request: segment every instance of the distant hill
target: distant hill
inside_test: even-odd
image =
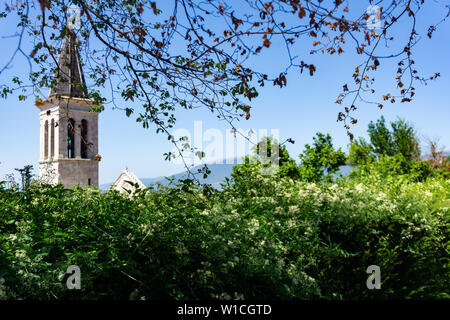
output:
[[[199,176],[200,182],[210,184],[216,189],[220,189],[220,185],[224,182],[226,177],[230,177],[232,172],[233,167],[237,164],[235,162],[231,164],[224,163],[214,164],[208,164],[208,168],[212,171],[205,180]],[[150,178],[139,178],[146,187],[153,185],[159,182],[164,185],[168,185],[169,181],[165,177],[161,176],[160,177]],[[345,165],[340,167],[339,173],[345,175],[349,174],[354,167],[349,165]],[[168,177],[177,180],[186,178],[187,176],[186,172],[181,172]],[[99,188],[102,190],[106,190],[110,187],[112,183],[101,184]],[[200,165],[193,168],[191,172],[196,172],[204,166]],[[237,162],[241,164],[241,161]]]
[[[234,163],[229,164],[225,163],[211,164],[206,164],[211,172],[205,180],[199,174],[198,177],[200,182],[210,184],[214,187],[220,189],[220,184],[225,181],[225,177],[230,177],[234,166],[235,165],[240,162],[235,161]],[[162,176],[151,178],[139,178],[146,187],[153,185],[159,182],[164,185],[168,185],[169,181],[166,177]],[[170,176],[167,178],[175,179],[175,181],[187,178],[187,173],[184,171]],[[102,190],[107,190],[112,184],[112,182],[98,186]],[[202,169],[203,165],[199,165],[192,168],[191,172],[196,173],[198,169]]]
[[[198,177],[200,182],[210,184],[215,188],[219,188],[221,183],[225,181],[225,177],[231,177],[232,170],[235,164],[208,164],[207,166],[211,172],[205,180],[200,174]],[[161,184],[166,185],[170,182],[164,177],[159,177],[155,178],[145,178],[139,179],[145,184],[143,185],[149,186],[158,182],[163,183]],[[187,178],[187,172],[182,172],[171,176],[169,177],[176,180],[175,181]],[[203,166],[202,164],[191,169],[192,173],[196,173],[199,168],[200,170]]]

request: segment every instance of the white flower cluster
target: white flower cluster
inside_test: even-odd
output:
[[[175,253],[179,255],[188,254],[189,254],[189,251],[184,244],[182,244],[175,247]]]
[[[255,219],[252,219],[249,224],[250,225],[249,227],[249,231],[251,235],[254,235],[255,233],[259,228],[259,220]]]
[[[141,224],[140,227],[143,234],[147,235],[151,234],[154,230],[154,228],[152,224],[150,223],[146,224]]]
[[[5,282],[4,278],[0,278],[0,299],[2,299],[6,298],[6,294],[5,290],[6,288],[4,284]]]
[[[16,258],[18,258],[20,260],[24,260],[26,257],[27,256],[25,251],[23,250],[17,250],[15,253]]]

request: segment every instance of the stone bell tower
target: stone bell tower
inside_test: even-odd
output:
[[[36,104],[40,110],[40,148],[39,175],[42,180],[48,183],[54,184],[62,182],[67,189],[78,184],[82,187],[92,186],[97,187],[99,178],[98,133],[98,112],[88,112],[95,102],[87,98],[87,89],[76,45],[76,35],[69,29],[68,34],[63,41],[61,52],[58,61],[58,66],[54,76],[55,85],[51,88],[48,99]]]

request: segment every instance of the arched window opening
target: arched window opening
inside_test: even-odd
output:
[[[83,119],[81,122],[81,158],[88,158],[88,141],[87,143],[88,137],[88,124],[87,120]]]
[[[75,158],[75,141],[74,137],[75,131],[75,123],[74,119],[69,119],[67,129],[67,157],[70,158]]]
[[[50,144],[50,157],[53,158],[54,158],[55,141],[54,142],[55,136],[55,122],[53,118],[51,121]]]
[[[48,159],[48,137],[49,125],[48,120],[45,121],[44,132],[44,159]]]

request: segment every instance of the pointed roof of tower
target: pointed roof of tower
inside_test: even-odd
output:
[[[59,68],[56,69],[54,76],[57,83],[55,85],[50,91],[49,98],[53,96],[64,96],[82,98],[87,98],[87,89],[85,80],[76,45],[76,35],[71,29],[67,28],[67,34],[63,40],[61,51],[58,61]]]

